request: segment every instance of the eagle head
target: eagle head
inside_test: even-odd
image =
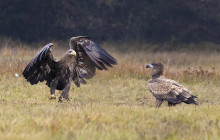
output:
[[[153,63],[147,65],[146,68],[152,68],[152,77],[157,77],[163,75],[163,64],[161,63],[157,63],[153,62]]]
[[[71,56],[76,56],[76,52],[72,49],[69,49],[66,53],[66,55]]]

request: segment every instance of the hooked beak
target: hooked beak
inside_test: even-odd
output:
[[[76,56],[76,52],[74,50],[69,54]]]
[[[153,68],[153,65],[151,64],[149,64],[145,67],[148,68]]]

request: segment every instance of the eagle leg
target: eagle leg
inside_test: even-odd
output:
[[[72,83],[68,83],[67,85],[63,90],[60,97],[59,96],[59,101],[58,102],[62,103],[64,98],[65,99],[68,101],[69,101],[69,92],[71,84]]]
[[[163,101],[163,100],[156,99],[156,106],[158,109],[161,105]]]
[[[55,90],[57,86],[58,82],[58,79],[55,79],[51,82],[50,87],[50,91],[51,95],[50,100],[55,99],[56,99],[55,94]]]

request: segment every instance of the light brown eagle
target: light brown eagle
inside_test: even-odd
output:
[[[198,105],[198,102],[195,100],[196,96],[192,95],[190,91],[186,88],[177,82],[173,80],[166,78],[163,75],[163,64],[159,63],[151,63],[146,66],[146,68],[152,68],[152,74],[151,72],[152,78],[149,82],[148,87],[149,90],[153,95],[156,99],[156,107],[158,107],[159,108],[164,100],[168,101],[168,106],[173,106],[182,102],[186,103],[187,104],[193,104]]]

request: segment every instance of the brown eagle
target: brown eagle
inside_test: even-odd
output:
[[[173,106],[182,102],[183,102],[187,104],[193,104],[198,105],[198,102],[194,99],[197,98],[197,97],[191,94],[189,90],[177,82],[173,80],[166,78],[163,75],[163,64],[159,63],[151,63],[146,66],[146,68],[152,68],[152,74],[151,72],[152,78],[149,82],[148,87],[149,90],[153,95],[156,99],[156,107],[158,107],[159,108],[164,100],[168,101],[168,106]]]
[[[52,43],[50,43],[43,47],[37,54],[30,62],[23,71],[23,75],[28,82],[32,85],[36,84],[40,82],[46,81],[46,85],[50,86],[51,99],[55,99],[55,89],[62,91],[61,96],[59,98],[59,102],[63,102],[63,98],[69,101],[69,92],[72,80],[78,88],[82,84],[86,84],[85,79],[91,79],[95,74],[96,68],[100,70],[107,70],[106,66],[111,67],[116,64],[117,64],[117,60],[114,58],[103,49],[92,41],[89,37],[83,36],[78,36],[76,37],[72,37],[69,42],[70,48],[59,61],[55,60],[51,51]]]

